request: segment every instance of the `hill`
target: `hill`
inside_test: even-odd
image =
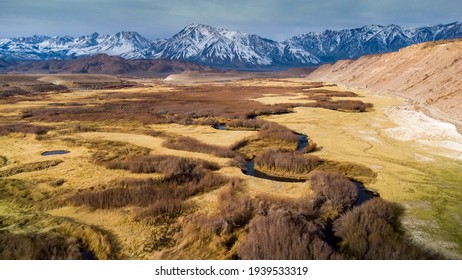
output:
[[[341,84],[352,87],[365,88],[372,92],[384,92],[396,94],[410,99],[432,116],[456,124],[460,130],[462,126],[462,79],[462,40],[430,42],[404,48],[397,52],[378,55],[371,55],[362,57],[356,60],[345,60],[339,61],[332,65],[323,65],[307,77],[312,80],[319,80]]]
[[[63,73],[84,74],[99,74],[118,75],[143,76],[148,76],[165,77],[171,74],[189,70],[194,71],[203,71],[209,69],[190,62],[184,62],[173,60],[130,60],[119,57],[102,54],[71,60],[56,60],[24,62],[7,67],[7,71],[15,73],[36,73],[59,74]]]

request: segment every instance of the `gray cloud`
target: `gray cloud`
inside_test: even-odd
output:
[[[433,1],[429,0],[396,0],[376,1],[356,0],[352,1],[334,0],[317,1],[309,0],[236,0],[230,1],[194,0],[190,1],[178,0],[160,0],[156,1],[142,0],[26,0],[17,1],[0,0],[0,37],[8,37],[27,36],[35,34],[58,35],[70,35],[77,36],[93,32],[112,33],[123,30],[134,30],[150,38],[162,38],[171,36],[190,23],[203,23],[229,29],[233,29],[256,34],[273,39],[282,40],[294,35],[311,31],[320,31],[326,29],[338,29],[360,27],[367,24],[389,24],[393,23],[409,27],[457,21],[461,21],[462,9],[462,2],[458,0]]]

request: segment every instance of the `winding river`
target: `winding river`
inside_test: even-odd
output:
[[[246,175],[262,179],[280,182],[297,183],[306,182],[306,179],[297,179],[284,177],[280,177],[267,174],[257,170],[255,170],[255,166],[254,159],[246,160],[246,163],[242,171]],[[357,189],[358,197],[355,206],[358,206],[367,201],[375,197],[379,197],[379,194],[373,191],[366,189],[362,183],[357,181],[351,180],[355,185]],[[298,141],[296,151],[302,151],[308,145],[309,141],[307,136],[303,134],[298,134]],[[227,130],[226,124],[218,124],[212,127],[219,130]]]

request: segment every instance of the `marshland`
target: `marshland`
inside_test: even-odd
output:
[[[462,257],[461,211],[457,204],[462,198],[461,162],[444,142],[433,138],[431,144],[402,139],[402,131],[412,132],[414,122],[398,122],[397,118],[408,118],[402,106],[407,101],[397,97],[379,95],[303,78],[281,78],[259,77],[230,80],[181,78],[173,75],[167,79],[129,79],[100,75],[9,75],[1,75],[1,89],[7,89],[0,99],[0,259],[449,259]]]

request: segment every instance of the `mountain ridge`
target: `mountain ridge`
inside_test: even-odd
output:
[[[391,52],[410,45],[427,41],[462,38],[462,23],[458,22],[448,23],[411,29],[405,29],[397,25],[367,25],[360,28],[337,30],[328,30],[321,32],[310,32],[294,36],[284,41],[279,42],[252,34],[224,29],[202,24],[190,24],[169,39],[162,39],[150,40],[134,31],[122,31],[112,35],[94,33],[74,38],[70,36],[57,36],[53,37],[38,35],[27,37],[0,39],[0,58],[7,61],[40,60],[67,60],[99,54],[104,54],[122,57],[126,59],[162,59],[187,61],[209,66],[221,68],[256,68],[310,66],[333,62],[342,59],[351,59],[370,54]]]
[[[181,61],[160,59],[154,60],[132,59],[130,60],[115,56],[110,56],[106,54],[99,54],[91,56],[78,58],[71,60],[52,60],[24,62],[6,65],[6,70],[10,73],[33,74],[43,73],[52,74],[102,74],[145,77],[165,77],[171,74],[187,71],[198,71],[202,72],[211,70],[209,67],[201,66],[194,63]],[[0,71],[2,64],[0,58]]]

